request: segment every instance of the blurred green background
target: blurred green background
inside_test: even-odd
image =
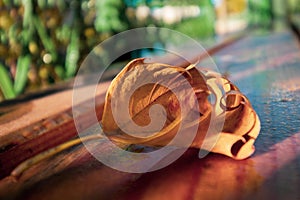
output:
[[[286,19],[287,15],[300,13],[300,0],[291,0],[287,1],[279,0],[172,0],[0,0],[0,101],[15,98],[27,92],[39,90],[70,79],[75,76],[81,62],[97,44],[115,34],[132,28],[149,26],[166,27],[179,31],[194,38],[203,40],[243,30],[249,27],[261,27],[267,29],[274,29],[274,21],[278,19]],[[124,59],[131,59],[129,54]]]

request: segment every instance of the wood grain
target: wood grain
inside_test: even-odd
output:
[[[300,59],[299,47],[291,33],[286,31],[278,33],[270,33],[262,35],[251,35],[223,48],[214,54],[215,61],[221,72],[226,73],[248,97],[260,117],[262,124],[261,133],[256,143],[256,152],[249,160],[235,161],[227,157],[211,153],[203,159],[198,159],[198,149],[190,149],[174,163],[160,170],[143,174],[135,174],[116,171],[102,164],[89,154],[84,146],[80,145],[65,151],[30,168],[17,181],[8,175],[0,181],[0,199],[153,199],[288,199],[295,200],[300,198],[299,186],[300,179],[300,92],[298,88],[300,71],[299,69]],[[94,149],[109,156],[106,146],[96,141],[89,143]],[[72,129],[70,124],[68,130]],[[52,114],[48,118],[56,115]]]

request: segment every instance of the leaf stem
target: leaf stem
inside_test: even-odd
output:
[[[23,172],[32,166],[43,160],[48,158],[64,150],[81,143],[81,142],[91,140],[99,139],[103,138],[100,134],[96,134],[94,135],[90,135],[78,138],[71,140],[45,151],[34,156],[26,160],[20,164],[11,172],[11,176],[18,178]]]

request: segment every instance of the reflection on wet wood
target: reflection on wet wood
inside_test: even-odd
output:
[[[99,198],[104,199],[186,199],[238,199],[253,198],[257,199],[274,197],[277,191],[267,191],[261,190],[265,181],[280,171],[287,165],[296,158],[300,156],[300,149],[298,145],[300,141],[300,132],[293,136],[273,146],[269,152],[260,155],[256,155],[249,159],[241,161],[235,161],[229,158],[215,154],[210,154],[202,159],[198,159],[198,149],[190,149],[176,162],[165,168],[157,171],[144,174],[132,174],[117,171],[103,165],[92,157],[84,148],[80,146],[57,156],[35,166],[29,170],[16,182],[9,177],[1,181],[0,190],[1,194],[20,196],[30,199],[41,199],[47,192],[47,199],[80,199],[84,198],[95,199]],[[289,185],[294,192],[288,195],[289,199],[295,199],[300,196],[297,185]],[[300,181],[300,172],[295,172],[294,176],[289,178],[295,183]],[[96,143],[91,143],[98,151],[105,152],[105,148]],[[279,184],[290,184],[283,179]],[[279,185],[275,182],[271,188],[274,189]]]

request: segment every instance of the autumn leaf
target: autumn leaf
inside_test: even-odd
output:
[[[225,155],[237,160],[248,158],[255,152],[254,143],[260,131],[260,121],[246,96],[242,94],[236,86],[227,79],[212,71],[203,68],[199,68],[192,64],[185,68],[159,63],[146,63],[142,57],[129,62],[121,72],[115,77],[107,91],[101,124],[104,134],[112,141],[121,148],[125,148],[133,144],[155,147],[173,146],[187,148],[191,147]],[[103,135],[102,132],[69,141],[39,154],[19,164],[10,174],[14,177],[18,177],[28,168],[38,162],[83,141],[103,139]],[[179,140],[177,136],[184,134]]]
[[[192,65],[185,68],[158,63],[145,63],[143,58],[131,60],[112,82],[108,90],[106,98],[102,121],[103,132],[113,141],[129,144],[138,144],[158,147],[172,144],[172,139],[175,137],[183,119],[187,119],[188,123],[182,126],[188,136],[191,127],[197,127],[197,133],[195,138],[190,147],[202,148],[209,151],[226,155],[235,159],[243,159],[249,157],[254,151],[254,142],[258,135],[260,130],[260,122],[248,99],[241,93],[235,85],[225,78],[220,76],[214,72],[199,69]],[[212,123],[212,119],[214,124],[221,127],[218,133],[211,137],[206,137],[207,132]],[[180,105],[189,105],[190,110],[183,114]],[[158,111],[151,114],[151,108],[156,105],[160,105],[162,109],[155,109]],[[186,91],[189,86],[193,89],[193,94]],[[214,96],[215,102],[208,101],[211,95]],[[199,117],[192,119],[190,116],[197,113]],[[210,141],[214,141],[212,146],[206,145]],[[217,84],[221,85],[222,92],[219,87],[217,90]],[[196,102],[192,100],[193,95],[196,97]],[[148,137],[142,136],[143,131]],[[175,94],[174,90],[180,91]],[[119,123],[115,122],[118,117]],[[113,109],[117,109],[114,114]],[[136,132],[136,134],[129,134]],[[176,145],[182,145],[178,143]]]

